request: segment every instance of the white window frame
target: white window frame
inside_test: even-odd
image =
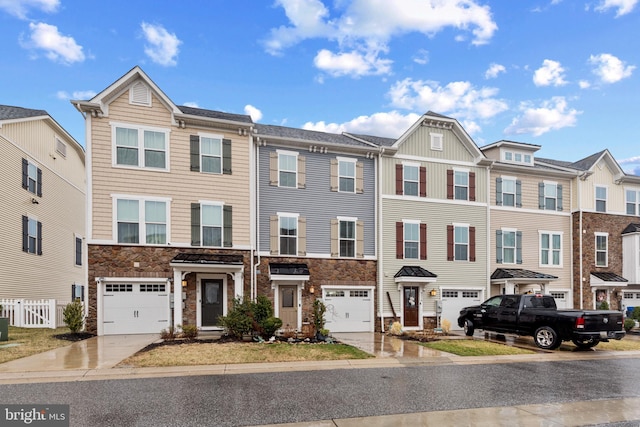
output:
[[[470,193],[470,170],[464,169],[454,168],[453,184],[453,199],[456,200],[468,201]],[[466,185],[457,185],[457,179],[458,174],[466,174]],[[466,198],[458,198],[456,189],[461,188],[466,189]]]
[[[171,226],[170,207],[172,199],[168,198],[144,196],[117,194],[112,194],[112,211],[113,215],[112,222],[112,239],[115,244],[145,246],[165,246],[171,243]],[[117,208],[119,200],[129,200],[138,202],[138,216],[137,218],[139,241],[138,243],[120,243],[118,239],[118,215]],[[145,205],[147,201],[154,202],[160,202],[165,203],[165,208],[166,212],[165,216],[166,220],[165,226],[166,240],[164,243],[146,243],[146,229],[147,223],[145,215]]]
[[[279,255],[297,256],[298,252],[299,240],[299,214],[295,213],[277,213],[278,219],[278,251]],[[281,234],[281,222],[283,218],[291,219],[295,219],[295,236]],[[282,249],[281,238],[288,238],[295,237],[295,245],[292,255],[291,253],[283,254]]]
[[[454,261],[460,261],[469,262],[470,254],[470,235],[469,230],[470,228],[470,224],[453,223],[453,244],[454,248],[453,253],[454,257]],[[456,240],[456,229],[462,228],[466,229],[466,243],[464,242],[458,243]],[[457,259],[457,252],[456,248],[458,245],[462,245],[466,246],[466,259]]]
[[[203,247],[223,247],[224,243],[224,203],[222,202],[215,201],[199,200],[200,208],[200,242]],[[219,208],[220,210],[220,225],[205,225],[204,220],[204,206]],[[204,238],[204,226],[212,228],[220,228],[220,245],[205,245]]]
[[[356,178],[357,160],[352,158],[337,157],[338,165],[338,192],[351,193],[356,193]],[[347,163],[353,165],[353,176],[346,175],[341,174],[341,166],[340,168],[341,163]],[[342,189],[342,179],[348,179],[352,181],[353,190],[350,191]]]
[[[357,223],[358,219],[354,217],[343,217],[337,216],[338,224],[338,230],[339,252],[339,256],[345,258],[356,258],[357,232]],[[348,223],[352,223],[353,227],[353,238],[342,237],[341,232],[341,225],[343,222]],[[342,241],[352,241],[353,255],[344,255],[342,251]]]
[[[431,150],[438,151],[443,151],[443,134],[441,133],[430,133]]]
[[[518,230],[513,228],[501,228],[502,234],[502,264],[517,264],[517,234]],[[507,246],[505,242],[506,242],[505,238],[507,233],[513,234],[513,246]],[[513,262],[507,262],[505,254],[507,250],[512,250],[513,256]]]
[[[278,157],[278,186],[284,188],[297,188],[298,184],[298,158],[299,154],[298,152],[282,150],[276,150]],[[294,165],[294,170],[283,170],[281,167],[281,155],[286,156],[291,156],[295,158]],[[281,172],[294,173],[295,177],[293,186],[286,185],[282,185],[281,180]]]
[[[420,226],[421,222],[416,220],[403,220],[403,255],[404,259],[409,259],[420,260]],[[417,234],[416,232],[417,240],[407,240],[407,234],[408,227],[406,226],[417,227]],[[407,257],[407,243],[415,243],[417,248],[415,257]]]
[[[510,163],[531,165],[533,164],[533,156],[529,153],[520,151],[502,150],[502,161]]]
[[[38,255],[38,226],[39,220],[35,217],[31,216],[27,216],[28,220],[27,223],[27,241],[28,241],[26,253]],[[34,234],[32,234],[32,225],[35,229]]]
[[[608,267],[608,240],[609,233],[597,232],[594,235],[595,243],[594,241],[595,257],[594,262],[596,267]],[[598,249],[598,237],[605,237],[605,247],[604,251]],[[598,263],[598,252],[604,252],[605,257],[605,261],[604,265]]]
[[[551,231],[543,230],[539,230],[539,267],[559,268],[563,268],[563,232]],[[553,249],[553,240],[554,236],[559,236],[560,240],[560,249]],[[549,235],[549,248],[543,248],[542,243],[543,235]],[[543,263],[543,255],[542,257],[543,250],[548,250],[548,263]],[[553,264],[553,254],[558,251],[559,264]]]
[[[403,194],[408,196],[417,197],[420,195],[420,163],[403,162]],[[407,179],[406,168],[415,168],[417,173],[417,180],[411,180]],[[406,184],[409,183],[415,183],[416,187],[416,191],[415,194],[408,194]]]
[[[27,169],[27,191],[37,196],[38,186],[38,169],[39,169],[38,165],[27,159],[28,164]],[[32,177],[32,171],[34,175]],[[33,184],[33,190],[31,189]]]
[[[558,187],[558,183],[554,181],[543,181],[544,187],[543,193],[544,199],[544,210],[551,210],[555,211],[558,210],[558,193],[559,195]],[[547,190],[548,186],[549,188],[554,187],[555,187],[555,196],[552,197],[547,195]],[[552,209],[548,208],[547,203],[548,198],[549,200],[553,199],[554,201],[554,208]]]
[[[170,129],[136,124],[117,122],[111,122],[112,156],[112,166],[117,168],[138,169],[166,172],[170,172],[170,152],[169,148],[170,142]],[[119,164],[117,158],[118,147],[116,134],[118,128],[133,130],[137,131],[137,141],[135,147],[123,146],[131,149],[135,148],[138,153],[138,165]],[[165,164],[164,168],[149,166],[145,166],[145,160],[144,131],[160,133],[164,134],[165,145],[163,149],[149,149],[149,151],[162,151],[165,155]]]
[[[517,178],[512,176],[501,176],[502,182],[502,206],[516,207],[517,201]],[[505,182],[513,182],[513,192],[505,191]],[[513,195],[513,204],[507,204],[505,201],[505,194]]]
[[[594,208],[596,212],[600,212],[605,213],[607,212],[608,196],[608,187],[606,186],[600,185],[596,185],[594,188]],[[604,199],[600,198],[598,198],[598,190],[600,189],[604,189],[605,195]],[[598,207],[598,202],[604,202],[604,210],[599,210]]]
[[[640,190],[633,188],[625,188],[625,212],[627,215],[640,216]],[[636,201],[630,202],[629,200],[629,193],[633,193]],[[629,213],[629,205],[633,203],[634,209],[634,213]]]
[[[219,175],[223,173],[223,143],[224,135],[203,133],[198,133],[199,139],[199,169],[201,173]],[[203,145],[203,138],[219,141],[219,154],[204,154]],[[220,162],[219,161],[220,166],[219,171],[205,171],[203,163],[203,157],[214,158],[219,158]]]

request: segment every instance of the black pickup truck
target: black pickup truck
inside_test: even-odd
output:
[[[462,308],[457,324],[464,329],[466,336],[472,336],[475,329],[480,329],[502,333],[511,333],[524,336],[532,336],[537,346],[543,349],[556,349],[565,341],[571,340],[579,348],[590,348],[595,346],[601,341],[612,339],[622,339],[625,334],[623,326],[623,314],[617,311],[601,310],[579,310],[557,309],[554,298],[549,295],[535,294],[515,295],[496,295],[477,306]]]

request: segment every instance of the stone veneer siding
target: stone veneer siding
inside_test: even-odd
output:
[[[374,319],[377,319],[376,312],[378,308],[377,281],[377,260],[336,259],[294,258],[272,257],[262,257],[259,268],[260,274],[257,275],[257,294],[267,296],[274,302],[274,293],[269,276],[269,263],[303,263],[308,265],[310,280],[305,283],[302,293],[302,321],[312,323],[313,301],[322,297],[322,286],[332,285],[343,286],[374,286]],[[309,292],[310,286],[314,287],[314,295]]]
[[[230,255],[242,255],[244,259],[244,294],[249,296],[251,278],[250,251],[243,251],[225,250],[206,248],[182,248],[114,245],[95,245],[89,244],[87,249],[88,257],[88,316],[86,322],[86,329],[93,333],[97,333],[97,287],[96,278],[105,277],[160,278],[173,278],[173,269],[169,264],[178,253],[188,253]],[[186,307],[183,311],[183,325],[196,324],[196,304],[195,273],[190,273],[186,278],[188,282]],[[234,282],[232,277],[228,276],[228,285],[227,292],[230,302],[234,296]],[[139,263],[139,267],[134,267],[135,262]],[[180,302],[180,297],[175,299]]]
[[[573,296],[574,308],[580,309],[580,288],[582,284],[582,308],[587,309],[594,309],[594,296],[590,281],[590,272],[611,272],[622,276],[622,232],[629,224],[634,222],[635,217],[600,213],[582,212],[582,230],[580,230],[580,212],[572,214],[572,224],[574,240],[573,251],[574,294]],[[595,267],[595,232],[608,233],[608,267]],[[617,287],[612,290],[609,296],[611,304],[609,309],[619,310],[622,293],[624,288]],[[580,243],[578,239],[582,239],[582,245],[583,276],[586,280],[580,283]]]

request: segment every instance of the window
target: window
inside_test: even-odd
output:
[[[223,218],[222,205],[201,204],[201,215],[202,237],[202,246],[222,247],[223,225]]]
[[[33,163],[23,158],[22,161],[22,187],[28,191],[38,196],[42,196],[42,170]]]
[[[512,161],[513,159],[513,153],[511,152],[505,152],[504,155],[504,159],[507,161]]]
[[[516,206],[516,180],[512,178],[502,178],[502,205],[505,206],[512,206],[512,207]]]
[[[595,252],[595,256],[596,258],[595,263],[597,267],[607,267],[608,263],[608,234],[604,233],[596,233],[595,238],[596,239],[595,244],[596,245]]]
[[[455,171],[454,174],[455,179],[454,184],[454,198],[457,200],[468,200],[469,190],[469,173],[465,171]]]
[[[504,231],[503,229],[502,236],[503,243],[502,248],[502,257],[503,263],[508,264],[515,264],[516,248],[516,231]]]
[[[442,291],[442,298],[458,298],[458,292],[456,291]]]
[[[566,297],[566,293],[562,292],[550,292],[551,295],[554,299],[559,300],[564,300]]]
[[[607,187],[596,186],[595,191],[595,208],[597,212],[606,212],[607,208]]]
[[[72,286],[72,301],[81,300],[79,301],[84,301],[84,286],[79,284],[74,283]]]
[[[278,158],[279,186],[284,187],[288,187],[297,188],[297,156],[295,155],[283,153],[279,153]]]
[[[355,192],[356,170],[356,162],[354,161],[343,160],[339,159],[338,162],[339,184],[339,192],[347,192],[351,193]]]
[[[351,290],[350,293],[350,297],[361,298],[367,298],[369,297],[369,293],[368,290]]]
[[[75,265],[77,266],[81,266],[82,264],[82,239],[83,238],[75,236]]]
[[[447,261],[465,261],[476,262],[476,239],[475,237],[476,231],[475,227],[470,226],[467,224],[455,224],[451,225],[447,225]]]
[[[191,246],[198,246],[223,247],[232,247],[232,227],[233,221],[232,210],[232,206],[224,204],[220,202],[203,201],[191,204]]]
[[[640,191],[632,190],[626,190],[626,213],[629,215],[640,215]]]
[[[419,223],[412,223],[404,222],[404,259],[419,259],[419,245],[420,241],[419,236]]]
[[[23,246],[22,251],[33,254],[42,255],[42,223],[33,218],[22,216],[22,226]]]
[[[527,154],[519,152],[503,151],[503,157],[504,161],[514,163],[522,163],[530,165],[533,163],[531,154]]]
[[[431,143],[431,149],[437,151],[442,151],[443,149],[443,134],[430,133]]]
[[[525,156],[524,154],[524,163],[532,164],[531,159],[531,155],[526,154]]]
[[[404,181],[404,194],[411,196],[419,196],[419,166],[409,165],[404,165],[403,173]]]
[[[116,198],[117,243],[137,244],[141,243],[150,244],[167,244],[167,230],[168,204],[166,200],[153,200],[126,198]],[[141,242],[141,236],[145,237]]]
[[[214,173],[218,174],[222,173],[222,139],[220,138],[200,137],[201,148],[200,152],[201,156],[201,171],[207,173]]]
[[[479,291],[462,291],[462,297],[465,298],[479,298]]]
[[[469,231],[468,227],[455,226],[454,231],[454,260],[461,260],[465,261],[468,260],[469,246]]]
[[[562,236],[560,233],[544,232],[540,232],[540,266],[562,266],[562,260],[561,253],[562,247]]]
[[[345,292],[343,291],[325,291],[325,297],[345,297]]]
[[[123,125],[112,125],[112,131],[114,135],[115,159],[115,165],[159,169],[168,169],[167,163],[168,149],[167,151],[168,130],[152,128],[147,128]]]
[[[133,292],[133,285],[131,284],[105,284],[105,291],[108,292]]]
[[[279,251],[280,255],[297,255],[298,218],[294,216],[279,216]]]
[[[341,257],[355,257],[356,233],[356,225],[355,221],[349,221],[341,220],[339,224],[340,254]]]
[[[544,210],[556,210],[557,206],[557,184],[553,183],[544,183]]]
[[[140,284],[139,288],[140,292],[165,292],[166,290],[166,285],[164,284]]]

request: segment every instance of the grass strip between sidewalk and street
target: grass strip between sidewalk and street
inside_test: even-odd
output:
[[[151,367],[185,366],[216,364],[231,364],[277,362],[364,359],[374,357],[369,354],[354,347],[345,344],[269,343],[254,343],[232,342],[220,343],[194,342],[159,346],[148,350],[142,351],[122,361],[118,366]]]
[[[535,352],[528,350],[500,344],[477,340],[440,340],[424,343],[420,343],[420,345],[433,349],[461,356],[484,356],[505,355],[532,354]]]

